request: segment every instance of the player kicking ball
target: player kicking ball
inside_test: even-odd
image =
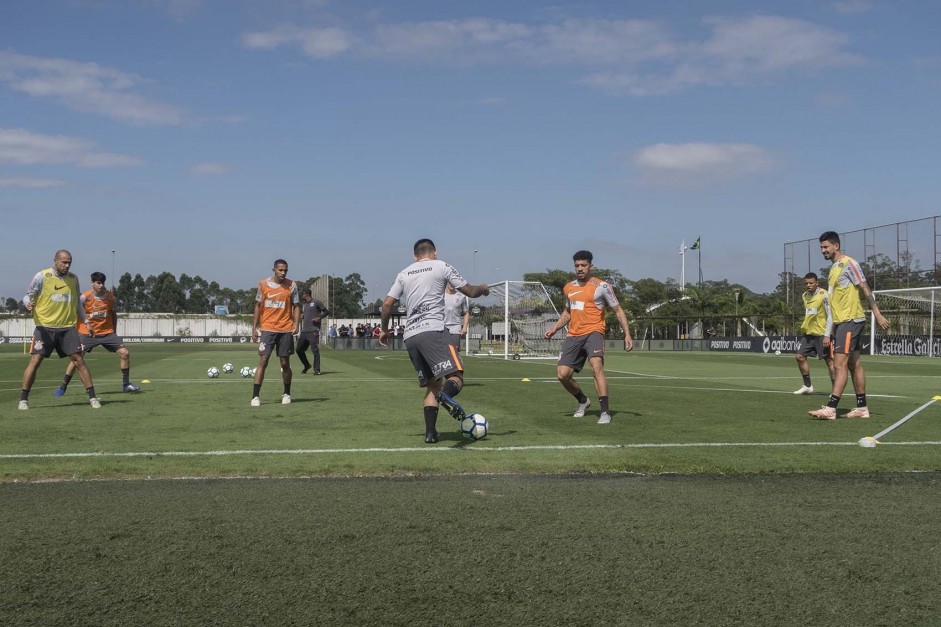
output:
[[[414,262],[399,273],[382,304],[380,342],[382,346],[388,346],[390,318],[396,302],[401,301],[407,312],[404,340],[411,362],[416,370],[420,387],[425,389],[423,404],[425,428],[424,443],[432,444],[438,441],[436,423],[440,403],[459,423],[465,418],[465,411],[455,399],[463,387],[463,366],[457,351],[449,342],[449,333],[445,324],[445,292],[448,285],[470,298],[489,295],[488,285],[470,285],[452,266],[438,259],[434,243],[429,239],[420,239],[413,246]]]

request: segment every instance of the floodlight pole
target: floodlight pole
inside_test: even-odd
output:
[[[115,290],[115,277],[114,279],[116,265],[115,260],[116,250],[112,250],[112,282],[111,291],[114,292]]]
[[[685,238],[680,245],[679,249],[679,253],[681,257],[681,264],[680,285],[681,293],[685,293],[685,252],[688,248],[685,244]]]

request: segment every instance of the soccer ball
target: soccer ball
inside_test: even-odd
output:
[[[211,378],[215,378],[219,376],[219,369],[215,367],[210,367],[207,372],[208,376]]]
[[[223,373],[232,373],[234,370],[234,365],[231,363],[225,363],[222,368]]]
[[[240,372],[241,376],[246,378],[250,377],[252,373],[250,368],[247,366],[245,366],[241,368]]]
[[[253,378],[255,376],[257,369],[256,367],[252,367],[250,370],[250,374]]]
[[[781,351],[780,350],[776,350],[775,353],[776,356],[780,356],[781,355]]]
[[[480,440],[486,437],[489,431],[489,424],[487,420],[484,416],[475,413],[467,416],[461,421],[461,431],[464,436],[474,440]]]

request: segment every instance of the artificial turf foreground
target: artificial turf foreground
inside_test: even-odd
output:
[[[941,506],[941,474],[867,475],[640,476],[517,475],[416,478],[188,480],[0,484],[0,625],[933,625],[941,621],[941,537],[936,530]]]

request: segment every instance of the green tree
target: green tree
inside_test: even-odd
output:
[[[168,272],[164,272],[156,277],[149,277],[147,281],[150,285],[150,294],[152,301],[152,311],[156,312],[171,313],[183,313],[185,305],[185,294],[180,285],[173,274]],[[151,284],[151,278],[154,278]]]
[[[341,318],[350,318],[362,316],[364,309],[363,299],[366,293],[366,286],[359,273],[352,273],[344,279],[329,277],[329,286],[330,302],[328,306],[334,316]]]

